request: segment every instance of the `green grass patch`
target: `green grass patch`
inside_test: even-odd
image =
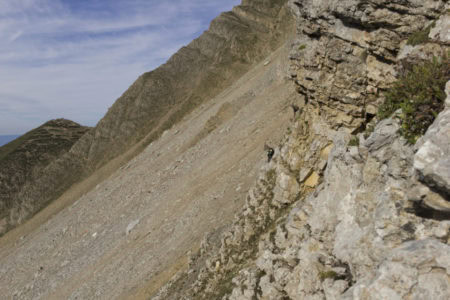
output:
[[[429,38],[428,36],[431,30],[435,25],[435,24],[434,20],[433,22],[422,30],[414,33],[410,35],[407,41],[407,44],[413,46],[414,46],[428,42]]]
[[[379,107],[378,116],[379,120],[390,117],[398,108],[402,110],[400,117],[401,121],[401,128],[400,132],[410,143],[414,144],[420,136],[422,136],[433,122],[438,114],[443,110],[446,97],[445,90],[446,82],[450,80],[450,66],[449,53],[440,58],[435,57],[431,60],[416,65],[393,85],[385,94],[385,102]]]
[[[331,271],[325,271],[319,272],[319,276],[321,281],[325,281],[323,280],[330,278],[334,280],[335,280],[339,279],[339,275],[334,271],[330,270]]]
[[[357,136],[353,136],[349,142],[348,146],[359,146],[359,138]]]

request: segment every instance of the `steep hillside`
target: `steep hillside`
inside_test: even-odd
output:
[[[295,100],[296,92],[294,87],[285,75],[289,65],[286,59],[290,43],[287,43],[208,103],[201,106],[147,147],[144,151],[114,173],[105,181],[35,229],[13,240],[9,238],[17,232],[11,230],[0,242],[0,288],[4,297],[56,299],[106,299],[117,298],[146,299],[179,270],[187,267],[188,252],[196,252],[205,233],[216,230],[217,234],[232,220],[233,215],[242,207],[246,193],[256,178],[260,168],[267,160],[264,143],[275,146],[292,118],[292,112],[289,107]],[[38,218],[53,206],[50,206],[34,217]]]
[[[74,122],[63,119],[55,119],[48,122],[1,147],[0,150],[0,236],[11,227],[11,220],[17,217],[10,215],[19,207],[25,204],[16,201],[12,201],[13,195],[15,195],[26,182],[37,178],[35,174],[38,169],[42,169],[61,156],[69,150],[75,142],[79,140],[90,128],[82,126]],[[23,209],[25,210],[31,207],[43,207],[46,203],[39,199],[35,199],[35,203],[26,203]]]
[[[450,49],[450,19],[448,1],[294,1],[289,2],[297,17],[297,40],[292,47],[290,75],[303,102],[300,113],[285,135],[272,161],[264,166],[257,181],[247,195],[245,206],[235,217],[233,224],[217,237],[206,236],[199,251],[191,255],[188,269],[179,273],[160,291],[155,299],[430,299],[448,299],[450,295],[450,163],[450,62],[447,55]],[[430,117],[435,122],[414,146],[406,138],[407,123],[405,118],[410,116],[415,100],[419,108],[415,113],[416,127],[422,123],[434,100],[444,111]],[[397,97],[407,96],[397,112],[382,121],[376,110],[385,100],[385,92],[397,78],[416,72],[407,83],[398,84]],[[423,84],[428,75],[418,66],[430,60],[433,68],[441,65],[440,78],[433,78],[432,84]]]
[[[177,123],[194,108],[215,96],[250,69],[250,67],[279,47],[286,39],[292,28],[292,17],[285,4],[286,0],[279,1],[271,0],[253,0],[245,1],[230,12],[224,13],[214,20],[207,31],[187,46],[181,49],[163,65],[153,71],[143,74],[114,104],[93,130],[81,138],[68,153],[42,170],[37,180],[28,182],[22,186],[19,192],[11,196],[8,202],[19,202],[28,208],[22,210],[11,220],[11,224],[19,224],[41,208],[30,203],[48,203],[60,196],[73,184],[85,178],[116,157],[130,150],[127,155],[131,157],[138,153],[165,130]],[[137,142],[141,143],[139,147],[134,147]]]
[[[216,19],[208,32],[185,48],[159,69],[144,75],[120,98],[96,128],[77,142],[65,158],[56,162],[43,173],[41,183],[62,189],[93,171],[92,176],[67,191],[65,195],[41,211],[30,221],[40,220],[41,226],[22,231],[23,225],[8,233],[0,240],[0,288],[5,298],[30,299],[249,299],[450,299],[450,293],[450,33],[450,3],[442,0],[408,1],[346,0],[249,1]],[[119,137],[132,145],[140,136],[141,140],[126,158],[142,151],[99,184],[95,176],[129,147]],[[67,195],[82,195],[53,213],[53,206],[63,201]],[[28,195],[51,197],[27,185],[22,192]],[[264,144],[274,147],[274,156],[269,159],[263,149]],[[407,135],[412,128],[424,131],[417,135]],[[290,32],[290,22],[298,30]]]

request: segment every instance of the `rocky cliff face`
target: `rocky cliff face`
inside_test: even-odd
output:
[[[0,148],[0,236],[16,224],[9,222],[15,213],[22,208],[26,211],[33,207],[43,207],[46,203],[41,201],[41,199],[37,199],[32,203],[23,203],[14,198],[24,184],[31,181],[36,180],[39,176],[39,170],[43,169],[59,157],[67,153],[74,143],[78,141],[90,128],[82,126],[74,122],[63,119],[58,119],[49,121],[37,128],[25,134],[21,137]]]
[[[250,69],[251,66],[258,62],[280,46],[292,30],[292,16],[286,5],[287,0],[280,1],[266,0],[245,1],[230,12],[224,13],[214,20],[207,31],[187,46],[181,49],[163,65],[153,71],[143,74],[114,104],[94,129],[77,142],[68,153],[44,168],[38,178],[21,185],[19,192],[8,197],[8,201],[21,203],[20,211],[12,216],[8,222],[14,226],[31,216],[43,207],[34,203],[48,203],[58,197],[73,184],[88,176],[115,157],[126,152],[138,142],[143,146],[133,150],[135,155],[169,128],[178,122],[194,108],[213,97]]]
[[[249,192],[244,207],[228,230],[218,238],[213,234],[206,236],[199,251],[191,256],[189,269],[173,278],[157,295],[155,299],[448,299],[450,295],[450,249],[449,180],[450,166],[448,162],[450,130],[449,113],[450,81],[447,85],[447,106],[416,145],[409,144],[399,133],[402,125],[396,116],[379,122],[375,116],[384,91],[410,66],[433,56],[445,56],[449,49],[450,27],[449,4],[445,1],[290,1],[290,5],[297,17],[297,39],[292,48],[290,75],[298,90],[301,112],[292,124],[276,152],[274,159],[263,168],[256,184]],[[409,42],[419,35],[423,36],[421,45]]]
[[[411,1],[328,1],[324,0],[250,1],[213,21],[210,31],[174,56],[166,65],[140,78],[111,109],[96,129],[80,139],[65,157],[51,165],[42,180],[62,189],[69,183],[85,175],[87,165],[92,167],[91,171],[126,148],[125,142],[112,140],[114,133],[131,143],[142,137],[148,142],[218,88],[269,52],[283,37],[283,30],[293,21],[298,27],[289,53],[282,47],[205,106],[200,107],[109,178],[29,235],[0,248],[0,286],[6,297],[72,299],[83,298],[224,299],[450,299],[450,233],[449,198],[450,83],[447,84],[445,107],[423,137],[413,146],[401,135],[402,123],[398,113],[379,121],[376,115],[386,89],[413,65],[436,56],[445,56],[450,46],[448,2],[439,0]],[[255,148],[287,124],[288,128],[271,161],[262,163],[262,151]],[[259,177],[245,196],[245,190],[257,164],[261,165]],[[26,197],[48,195],[28,185],[22,192]],[[191,63],[205,63],[206,77],[196,68],[182,69]],[[288,104],[296,104],[300,110],[287,118]],[[200,236],[212,229],[198,246]],[[67,179],[67,169],[77,176]],[[160,118],[156,111],[169,112]],[[232,223],[229,215],[238,210]]]

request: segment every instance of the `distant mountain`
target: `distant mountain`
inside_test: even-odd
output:
[[[6,144],[20,136],[21,135],[0,135],[0,146],[2,146]]]
[[[10,224],[10,214],[14,212],[17,218],[24,214],[21,199],[14,200],[13,196],[18,193],[23,186],[30,183],[40,176],[42,170],[52,162],[68,152],[74,143],[90,129],[68,120],[62,119],[55,119],[47,122],[39,127],[28,132],[18,138],[14,139],[15,136],[10,136],[10,142],[0,147],[0,221],[0,235],[16,224]],[[33,205],[38,206],[45,199],[36,199]]]

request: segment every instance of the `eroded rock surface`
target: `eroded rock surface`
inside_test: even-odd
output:
[[[420,175],[422,180],[432,188],[436,189],[445,195],[450,198],[450,106],[446,105],[444,112],[440,113],[434,123],[429,128],[427,132],[418,143],[420,145],[414,159],[414,166]],[[447,103],[450,102],[450,81],[447,85]],[[450,212],[450,201],[447,206],[446,210]]]
[[[281,155],[267,166],[257,184],[250,192],[244,210],[238,215],[230,231],[224,234],[219,248],[209,247],[195,258],[190,276],[199,278],[187,291],[179,287],[180,279],[174,281],[156,299],[249,299],[404,299],[410,297],[445,299],[450,296],[448,261],[450,257],[448,250],[450,221],[446,220],[420,217],[414,209],[408,196],[411,185],[421,185],[414,178],[415,171],[413,167],[414,147],[406,142],[398,133],[399,125],[396,119],[388,119],[380,122],[366,139],[360,134],[360,146],[348,146],[349,137],[345,130],[325,131],[326,123],[320,125],[320,117],[316,116],[315,123],[316,131],[305,134],[314,136],[314,142],[292,134],[279,151]],[[321,174],[319,186],[314,191],[304,183],[298,182],[293,185],[278,186],[278,182],[284,182],[289,154],[298,150],[301,139],[304,152],[314,156],[302,161],[305,168],[314,168]],[[323,172],[318,169],[321,160],[320,153],[329,144],[333,145]],[[287,196],[277,191],[294,191],[290,196],[298,198],[293,202],[286,202]],[[295,131],[299,130],[311,119],[307,118],[294,124]],[[204,263],[204,268],[196,269]],[[298,180],[298,176],[290,175]]]
[[[294,1],[288,1],[297,18],[298,28],[290,56],[291,63],[289,74],[297,87],[302,114],[294,119],[272,162],[263,169],[260,179],[248,194],[245,206],[219,241],[204,244],[200,252],[192,255],[189,270],[179,273],[154,299],[430,299],[446,299],[450,297],[450,271],[449,267],[450,218],[444,206],[448,204],[447,191],[448,126],[447,109],[440,114],[421,142],[416,146],[409,144],[399,133],[401,125],[396,115],[375,124],[377,107],[383,100],[382,93],[412,64],[444,54],[449,50],[447,24],[449,4],[445,1]],[[429,26],[435,26],[425,43],[413,46],[406,42],[410,36],[424,30]]]

